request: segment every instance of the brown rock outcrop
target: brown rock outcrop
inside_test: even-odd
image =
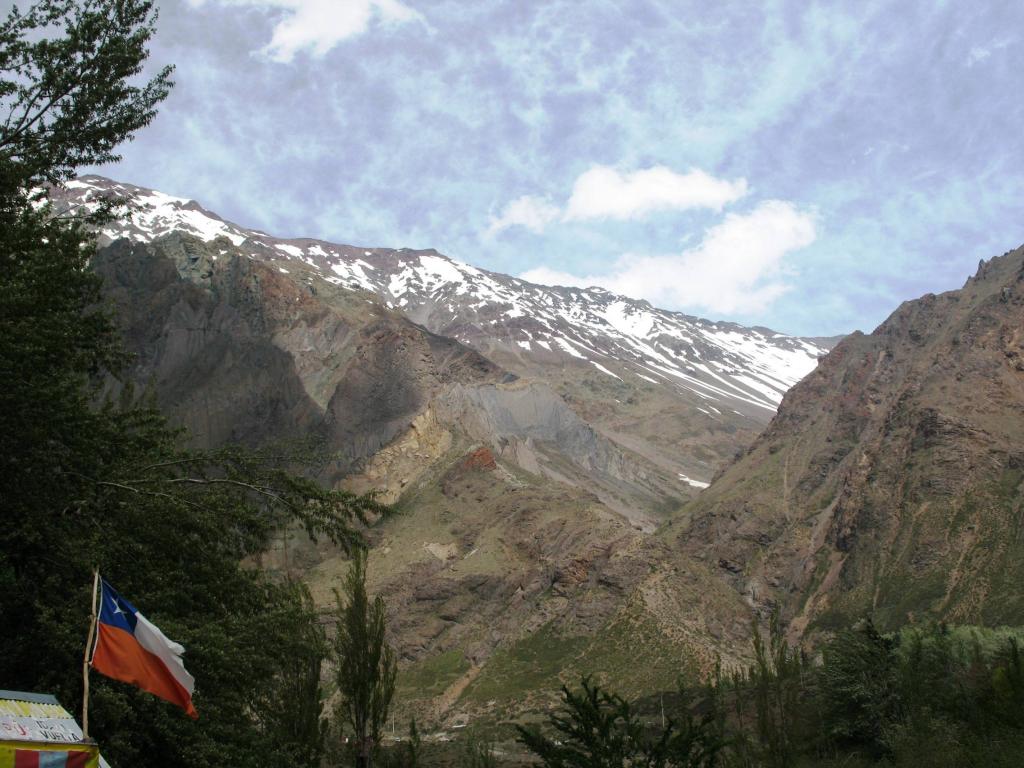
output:
[[[1024,442],[1024,375],[1017,363],[1024,351],[1024,248],[984,263],[962,289],[906,302],[870,335],[855,334],[840,342],[813,373],[788,392],[776,417],[745,455],[728,468],[686,511],[689,523],[676,525],[671,535],[684,555],[719,564],[718,574],[763,615],[779,606],[794,635],[824,631],[871,613],[884,627],[929,618],[996,624],[1024,621],[1024,599],[1018,586],[1024,576],[1024,540],[1021,535],[1024,494],[1021,447]]]

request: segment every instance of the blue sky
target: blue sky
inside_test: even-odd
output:
[[[97,170],[115,178],[198,200],[226,218],[284,236],[311,236],[360,245],[433,248],[478,266],[550,282],[601,284],[672,309],[812,336],[872,329],[903,300],[959,286],[983,259],[1024,243],[1024,3],[1008,2],[691,2],[544,0],[169,0],[163,4],[152,64],[175,63],[177,86],[156,120],[125,148],[123,162]]]

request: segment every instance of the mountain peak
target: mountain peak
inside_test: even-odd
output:
[[[223,236],[254,259],[278,262],[301,262],[322,280],[346,288],[371,292],[430,330],[459,339],[488,353],[503,353],[581,367],[621,381],[625,377],[677,390],[695,399],[702,412],[715,420],[725,410],[764,423],[773,414],[786,390],[812,370],[827,348],[821,341],[788,336],[763,327],[749,328],[726,322],[715,322],[653,307],[649,302],[616,294],[602,287],[548,287],[472,266],[430,249],[361,247],[308,238],[283,239],[226,221],[197,202],[90,174],[52,192],[55,204],[66,209],[93,208],[104,195],[127,197],[132,214],[103,228],[102,238],[149,242],[175,231],[188,233],[208,242]]]

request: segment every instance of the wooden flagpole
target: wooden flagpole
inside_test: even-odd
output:
[[[83,739],[89,739],[88,730],[89,677],[90,654],[93,644],[97,621],[97,599],[99,583],[99,577],[98,568],[94,568],[94,577],[92,597],[92,607],[91,620],[83,660],[83,690],[82,723]]]

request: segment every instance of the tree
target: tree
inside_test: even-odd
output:
[[[94,679],[90,725],[113,763],[159,766],[292,766],[316,759],[314,670],[324,651],[312,605],[292,586],[242,564],[266,550],[272,533],[291,519],[347,548],[360,539],[354,524],[384,511],[373,499],[325,489],[296,471],[294,457],[268,451],[246,452],[234,447],[198,452],[183,448],[183,434],[170,428],[155,408],[135,402],[129,386],[120,402],[103,400],[103,383],[119,373],[125,359],[113,317],[103,307],[100,280],[87,269],[95,244],[83,221],[53,217],[45,205],[45,184],[69,179],[80,164],[113,160],[117,146],[150,121],[170,86],[168,67],[140,87],[132,84],[144,65],[156,15],[151,2],[142,0],[39,0],[23,12],[14,8],[0,25],[0,331],[0,506],[3,510],[0,543],[0,677],[8,687],[53,691],[68,705],[81,699],[81,655],[87,628],[91,569],[95,565],[187,651],[188,667],[198,680],[195,701],[201,717],[195,724],[160,701],[118,682]],[[302,700],[303,713],[282,705],[294,696]]]
[[[635,766],[649,768],[709,768],[715,765],[719,753],[724,746],[714,722],[716,711],[696,721],[686,712],[679,722],[668,720],[662,729],[646,726],[622,697],[603,690],[584,677],[579,693],[562,686],[563,707],[549,716],[548,725],[554,736],[546,736],[538,728],[517,726],[520,741],[541,760],[545,768],[623,768]]]
[[[752,689],[757,719],[757,732],[763,750],[765,765],[786,768],[794,761],[800,742],[799,704],[807,662],[798,649],[790,647],[784,636],[778,612],[774,611],[770,619],[768,643],[764,643],[756,618],[752,625],[754,660],[748,671],[747,681]]]
[[[381,740],[381,733],[386,721],[394,691],[397,671],[397,660],[386,638],[385,604],[379,594],[371,604],[366,591],[367,552],[363,549],[355,549],[344,587],[344,596],[337,593],[337,631],[334,642],[337,687],[340,693],[339,718],[353,732],[356,764],[360,768],[369,768],[375,751]]]
[[[831,736],[844,746],[863,749],[870,755],[877,758],[887,753],[886,731],[898,721],[901,715],[899,688],[899,664],[896,641],[880,634],[870,619],[866,619],[858,628],[841,630],[823,649],[823,661],[821,671],[823,704]]]
[[[280,654],[280,663],[272,678],[274,684],[269,686],[262,706],[257,710],[264,719],[262,725],[267,732],[275,734],[274,738],[291,752],[291,764],[298,766],[320,766],[322,759],[328,722],[323,713],[323,692],[321,686],[321,670],[328,650],[325,631],[319,621],[311,595],[307,587],[300,582],[287,582],[285,586],[292,594],[292,604],[302,615],[316,617],[312,620],[285,622],[294,628],[292,649],[286,654]]]
[[[6,204],[42,183],[56,184],[71,179],[79,166],[117,161],[116,147],[154,118],[157,105],[170,93],[172,67],[166,66],[141,86],[133,81],[142,72],[157,16],[152,0],[37,0],[24,11],[14,6],[0,27],[0,114],[5,115],[0,131],[0,196]]]
[[[73,171],[75,158],[96,159],[112,156],[111,148],[147,123],[156,104],[166,94],[169,72],[161,73],[141,100],[111,119],[112,104],[104,97],[128,86],[119,75],[131,76],[142,63],[153,20],[148,3],[127,4],[115,22],[98,24],[97,14],[116,5],[81,7],[65,0],[42,0],[23,13],[14,7],[0,26],[0,316],[0,474],[0,502],[6,521],[0,532],[0,565],[17,588],[0,596],[4,627],[19,628],[25,640],[38,619],[37,595],[45,588],[36,573],[62,543],[61,535],[81,516],[96,477],[118,451],[122,417],[94,408],[97,373],[116,368],[123,359],[112,320],[100,305],[100,280],[86,268],[93,246],[79,223],[56,220],[38,206],[40,183],[67,178]],[[99,47],[108,52],[118,38],[136,40],[134,63],[127,49],[104,82],[112,87],[106,91],[98,77],[98,65],[111,59],[106,53],[90,64],[86,36],[96,42],[98,33],[112,41]],[[20,658],[21,644],[7,645],[0,669],[33,670],[39,657],[28,641]],[[77,138],[70,135],[72,117],[93,128]],[[71,77],[75,71],[86,75],[80,86]]]
[[[100,280],[86,268],[93,250],[92,239],[78,222],[55,220],[41,203],[44,186],[69,179],[81,163],[115,160],[114,148],[148,123],[170,88],[170,68],[165,68],[141,88],[128,82],[141,71],[156,16],[149,0],[39,0],[23,12],[14,6],[0,25],[0,295],[0,373],[5,384],[0,393],[0,455],[5,511],[28,504],[58,510],[63,496],[77,497],[76,462],[103,460],[101,416],[88,406],[94,401],[96,374],[117,368],[123,359],[113,321],[100,305]]]
[[[558,736],[552,739],[544,735],[536,728],[517,726],[520,740],[528,749],[540,758],[546,768],[618,768],[629,764],[643,747],[643,727],[632,712],[628,703],[618,696],[605,691],[585,678],[579,692],[572,691],[566,685],[562,687],[563,707],[549,716],[549,726]]]

